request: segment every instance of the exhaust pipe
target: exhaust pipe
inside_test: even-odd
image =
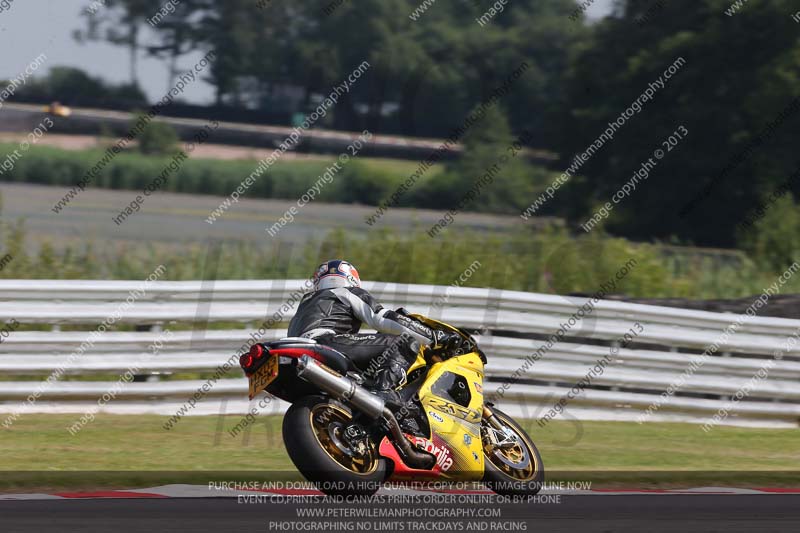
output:
[[[385,401],[362,387],[349,378],[341,375],[306,355],[302,355],[296,362],[297,375],[328,393],[352,405],[373,419],[384,418],[393,437],[392,441],[397,447],[410,467],[420,469],[431,469],[436,463],[436,456],[426,451],[421,450],[412,445],[402,432],[398,422],[391,410],[385,406]]]
[[[396,419],[391,411],[387,407],[384,410],[384,418],[388,424],[393,437],[392,441],[400,451],[407,465],[413,468],[429,470],[435,466],[437,459],[433,454],[413,446],[403,433]]]
[[[385,404],[384,400],[366,390],[349,378],[342,376],[320,363],[306,355],[302,355],[297,361],[296,366],[297,375],[337,398],[351,404],[365,414],[373,419],[379,418],[384,415]]]

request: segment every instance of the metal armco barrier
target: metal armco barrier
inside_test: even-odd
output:
[[[488,357],[484,390],[488,396],[508,384],[497,404],[513,415],[539,419],[604,358],[609,362],[566,406],[562,418],[596,420],[637,420],[694,362],[704,361],[647,420],[703,423],[740,393],[724,424],[797,428],[800,413],[800,319],[749,317],[711,357],[701,355],[739,315],[600,300],[567,330],[564,338],[519,372],[528,358],[578,310],[588,299],[502,290],[370,282],[363,285],[388,307],[400,307],[472,330]],[[131,367],[149,380],[127,383],[101,411],[113,413],[148,413],[170,415],[207,381],[171,379],[174,373],[212,374],[267,322],[271,327],[259,338],[270,341],[286,335],[286,324],[293,314],[305,280],[250,280],[206,282],[154,282],[115,323],[136,331],[109,330],[93,337],[92,345],[67,368],[64,376],[46,387],[36,403],[21,412],[84,412]],[[0,351],[0,412],[13,412],[57,368],[141,285],[141,281],[0,280],[0,325],[16,320],[20,326],[2,339]],[[191,414],[246,413],[253,404],[247,403],[247,385],[237,365],[224,377],[216,381]],[[616,344],[637,322],[642,330],[626,348]],[[264,414],[279,413],[286,405],[275,400]],[[73,381],[69,377],[97,375],[101,380]],[[150,346],[159,339],[164,344],[154,355]],[[767,378],[753,379],[766,364]],[[209,324],[201,330],[190,330],[197,323]]]

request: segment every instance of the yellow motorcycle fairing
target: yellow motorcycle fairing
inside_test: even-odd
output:
[[[482,355],[475,351],[443,360],[433,359],[434,363],[429,365],[423,349],[407,372],[410,373],[419,368],[428,366],[427,374],[417,394],[424,410],[431,430],[430,439],[415,437],[415,443],[437,456],[437,468],[445,478],[456,480],[481,480],[484,472],[484,456],[481,438],[481,425],[484,402],[483,392],[484,366]],[[421,316],[415,317],[431,325],[444,326],[468,338],[465,333],[446,324]]]

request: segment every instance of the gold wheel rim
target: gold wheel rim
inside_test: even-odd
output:
[[[318,404],[311,409],[310,416],[311,428],[318,443],[325,453],[336,463],[354,473],[361,475],[372,474],[378,468],[378,458],[374,444],[369,438],[366,452],[362,455],[348,455],[340,446],[337,441],[341,442],[341,436],[329,434],[332,427],[335,433],[352,421],[350,413],[338,406],[330,404]]]
[[[504,427],[512,432],[517,438],[517,442],[514,446],[502,449],[491,446],[487,439],[483,439],[483,446],[485,458],[489,461],[504,474],[518,481],[527,481],[533,479],[540,470],[538,459],[533,450],[533,445],[528,437],[518,431],[507,423],[508,418],[494,411],[495,417],[500,420]],[[529,460],[526,466],[521,468],[514,468],[511,464],[521,464],[527,456]],[[500,455],[504,457],[506,461],[501,460]],[[483,423],[488,424],[485,418]]]

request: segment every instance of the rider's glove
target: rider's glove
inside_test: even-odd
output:
[[[460,335],[454,333],[438,330],[434,330],[433,333],[434,339],[431,348],[449,351],[456,349],[460,346],[462,339]]]

